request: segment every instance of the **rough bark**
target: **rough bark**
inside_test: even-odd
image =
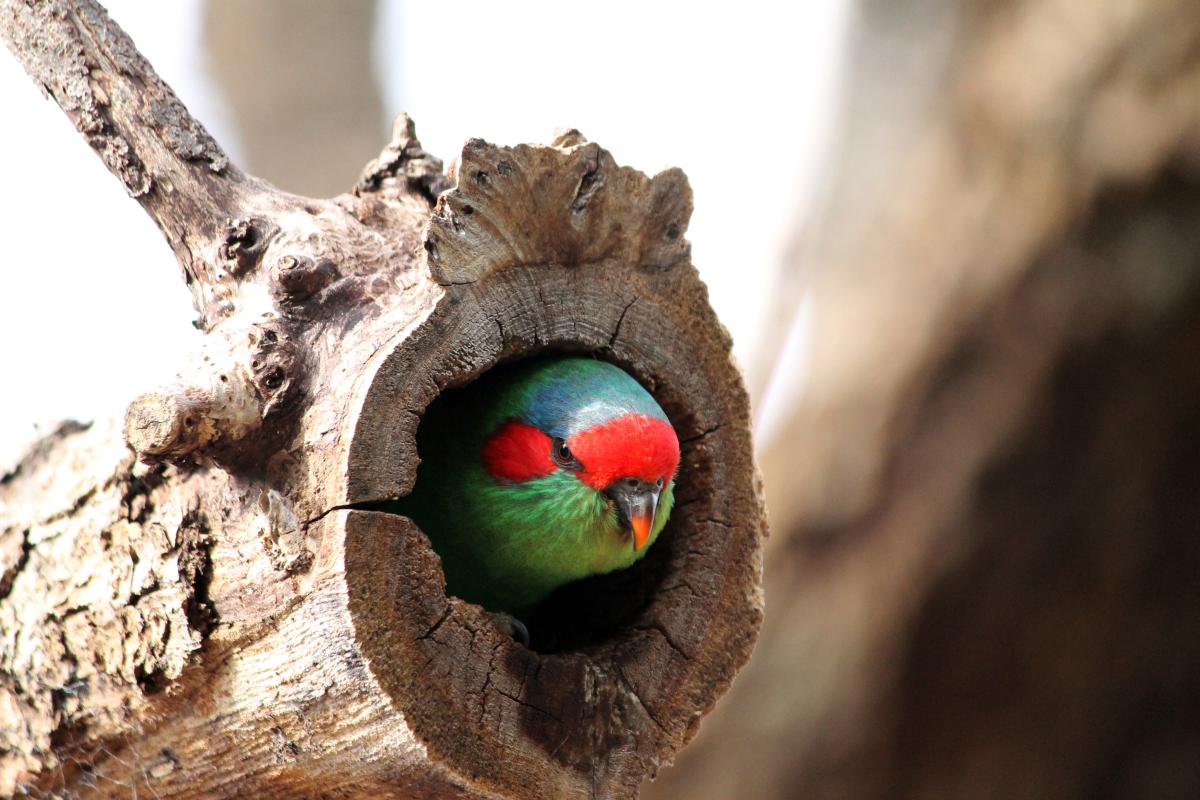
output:
[[[0,791],[46,796],[271,797],[624,797],[682,748],[749,654],[761,619],[762,502],[750,449],[746,395],[683,238],[692,204],[685,177],[675,169],[648,179],[571,130],[547,146],[499,147],[472,140],[448,175],[422,150],[406,117],[352,193],[322,201],[290,195],[235,171],[99,7],[91,3],[3,1],[0,22],[6,43],[70,116],[176,246],[208,336],[175,382],[134,400],[123,424],[67,425],[39,444],[0,485]],[[422,533],[407,519],[373,509],[410,489],[418,460],[414,436],[422,412],[441,390],[466,383],[499,362],[546,352],[591,353],[624,366],[656,395],[682,436],[677,510],[652,554],[633,570],[566,591],[540,625],[552,633],[537,652],[509,640],[480,608],[445,596],[439,562]]]
[[[805,248],[813,314],[811,380],[784,431],[762,452],[773,526],[767,585],[770,614],[754,658],[698,740],[647,794],[664,797],[856,798],[930,797],[1185,798],[1200,793],[1200,615],[1198,525],[1200,302],[1200,22],[1194,3],[1077,0],[906,4],[865,2],[840,164],[819,239]]]

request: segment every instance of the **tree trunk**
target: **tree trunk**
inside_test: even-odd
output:
[[[65,425],[37,445],[0,487],[0,792],[52,796],[259,797],[625,797],[683,746],[749,654],[761,619],[762,506],[750,446],[746,395],[683,238],[692,203],[685,177],[674,169],[648,179],[571,130],[547,146],[498,147],[474,139],[446,177],[403,117],[352,193],[325,201],[293,196],[236,170],[96,3],[1,1],[0,26],[6,42],[163,230],[184,269],[206,340],[175,381],[133,401],[123,424]],[[544,352],[594,354],[625,367],[655,394],[681,435],[678,505],[658,545],[636,568],[563,593],[545,622],[558,644],[535,652],[508,639],[481,608],[446,596],[439,562],[422,533],[407,519],[374,509],[410,490],[417,462],[415,434],[421,413],[442,390],[469,382],[497,363]]]
[[[1200,796],[1200,492],[1200,380],[1200,14],[1189,0],[990,0],[971,3],[864,1],[842,131],[842,152],[819,237],[803,248],[812,313],[810,377],[803,398],[762,455],[774,531],[767,555],[768,618],[755,657],[696,742],[647,794],[667,798],[1192,798]]]
[[[314,197],[340,192],[354,179],[366,155],[375,150],[388,128],[371,46],[378,13],[376,0],[254,0],[204,0],[203,35],[207,68],[227,105],[236,128],[243,167],[274,184]]]

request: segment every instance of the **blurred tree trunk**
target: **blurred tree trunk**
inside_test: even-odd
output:
[[[1190,1],[1045,0],[899,3],[864,1],[842,123],[840,168],[825,201],[824,226],[798,248],[813,307],[812,378],[779,435],[764,448],[763,465],[774,531],[767,553],[767,622],[755,657],[691,749],[646,792],[650,797],[865,798],[1082,797],[1194,798],[1200,793],[1200,305],[1200,13]]]
[[[377,10],[375,0],[259,0],[249,3],[236,0],[206,0],[204,26],[210,70],[234,113],[248,170],[292,192],[319,197],[332,196],[354,182],[362,166],[363,154],[373,152],[386,136],[388,123],[374,70],[371,48]]]

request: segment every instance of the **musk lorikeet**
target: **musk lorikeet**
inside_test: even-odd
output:
[[[426,412],[417,431],[420,463],[413,493],[397,502],[394,509],[413,518],[430,539],[443,564],[449,593],[493,610],[522,618],[555,588],[580,578],[628,567],[642,557],[664,527],[673,506],[674,478],[679,459],[679,441],[660,405],[630,376],[614,364],[586,358],[561,357],[532,360],[494,370],[463,390],[450,393]]]

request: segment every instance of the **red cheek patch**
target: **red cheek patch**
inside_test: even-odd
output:
[[[638,414],[629,414],[574,436],[568,442],[568,446],[585,468],[578,476],[583,482],[598,490],[607,487],[615,480],[626,477],[635,477],[647,482],[653,482],[660,478],[667,482],[674,476],[679,460],[679,442],[674,430],[670,424],[662,420]]]
[[[557,468],[550,457],[551,443],[550,437],[533,426],[514,421],[505,422],[488,440],[483,447],[483,457],[487,471],[494,479],[516,482],[523,482],[549,474]]]

